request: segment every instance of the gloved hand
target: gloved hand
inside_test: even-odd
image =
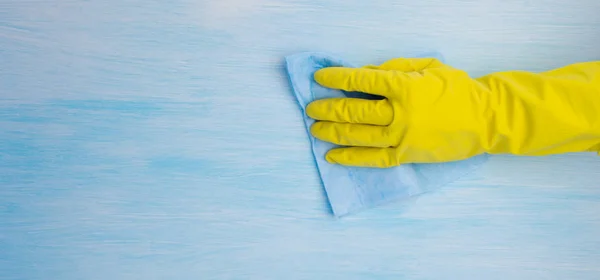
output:
[[[538,156],[571,152],[600,151],[600,61],[575,64],[541,73],[511,71],[494,73],[478,78],[472,78],[465,72],[446,65],[435,59],[427,58],[407,59],[401,58],[391,60],[379,66],[368,66],[361,68],[332,67],[320,69],[313,77],[322,86],[349,91],[357,91],[382,96],[382,100],[371,100],[352,98],[334,98],[315,101],[308,105],[306,111],[309,117],[317,120],[311,128],[311,134],[318,139],[347,147],[333,149],[326,154],[327,162],[352,166],[375,167],[389,167],[409,163],[430,163],[456,161],[484,153]]]

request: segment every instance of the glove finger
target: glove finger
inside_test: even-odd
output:
[[[399,161],[394,148],[382,148],[360,147],[350,147],[348,148],[339,148],[330,150],[326,155],[326,160],[330,163],[348,166],[363,167],[386,168],[396,166],[402,164]]]
[[[393,110],[391,105],[388,100],[368,100],[356,98],[328,98],[314,101],[307,106],[306,111],[308,116],[317,120],[344,123],[368,124],[375,125],[389,125],[392,121],[393,115]]]
[[[388,147],[393,146],[398,142],[394,138],[389,136],[388,127],[358,124],[326,122],[317,122],[312,125],[310,131],[313,136],[323,141],[345,146],[381,147]]]
[[[387,61],[380,65],[377,69],[386,70],[393,70],[407,72],[414,72],[421,71],[426,69],[443,67],[444,65],[441,61],[435,58],[396,58]]]
[[[366,68],[329,67],[323,68],[315,72],[314,77],[319,84],[325,87],[347,91],[351,91],[367,93],[387,97],[391,97],[397,90],[398,83],[408,80],[408,76],[388,71]]]

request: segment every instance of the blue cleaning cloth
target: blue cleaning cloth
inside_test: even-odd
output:
[[[304,122],[312,147],[313,155],[330,205],[334,215],[339,217],[392,201],[406,199],[431,191],[455,180],[472,171],[487,159],[487,154],[466,160],[456,162],[437,164],[409,164],[387,169],[373,168],[349,167],[327,163],[325,159],[325,153],[329,150],[338,146],[318,140],[309,133],[309,128],[315,122],[305,114],[305,107],[314,100],[336,97],[349,97],[373,99],[373,96],[355,92],[345,92],[322,87],[313,80],[313,73],[320,68],[336,66],[349,67],[356,67],[331,55],[320,53],[301,53],[293,55],[287,56],[285,60],[290,81],[295,95],[302,109]],[[420,55],[419,57],[435,57],[443,61],[441,55],[433,53]]]

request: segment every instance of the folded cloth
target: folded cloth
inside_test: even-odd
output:
[[[305,108],[312,101],[325,98],[340,97],[347,97],[371,99],[378,98],[372,95],[355,92],[345,92],[323,87],[316,83],[313,77],[314,72],[321,68],[335,66],[356,67],[347,62],[328,54],[320,53],[300,53],[285,57],[289,79],[295,96],[300,104],[306,129],[311,143],[313,155],[330,205],[334,215],[339,217],[391,201],[407,199],[433,190],[458,179],[470,172],[486,161],[487,155],[478,156],[462,161],[438,164],[409,164],[386,169],[342,166],[328,163],[325,159],[326,152],[338,145],[321,141],[313,137],[309,131],[310,127],[315,121],[306,115]],[[421,55],[418,57],[435,57],[442,61],[441,55],[434,53]]]

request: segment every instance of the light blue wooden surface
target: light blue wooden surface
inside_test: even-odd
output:
[[[291,0],[61,1],[0,0],[0,279],[600,279],[600,158],[589,154],[533,158],[496,157],[473,177],[457,182],[406,207],[389,205],[339,220],[331,219],[310,153],[298,106],[290,93],[282,65],[284,56],[301,51],[334,52],[357,64],[378,63],[390,58],[431,50],[443,52],[448,63],[477,75],[508,69],[543,70],[585,60],[600,59],[600,2],[595,0],[423,1]]]

